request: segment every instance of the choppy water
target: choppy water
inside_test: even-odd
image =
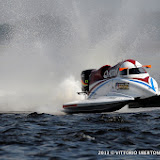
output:
[[[15,111],[27,111],[51,113],[56,111],[64,103],[78,99],[75,93],[80,91],[81,87],[79,81],[81,71],[90,68],[99,68],[104,65],[108,64],[113,66],[119,61],[132,58],[145,65],[153,65],[153,70],[149,71],[160,85],[159,64],[160,54],[160,1],[141,1],[137,0],[131,1],[122,0],[118,1],[96,0],[28,0],[0,0],[0,15],[0,112]],[[26,113],[0,113],[0,160],[43,159],[70,159],[90,160],[99,159],[155,159],[160,157],[153,155],[136,155],[132,156],[128,155],[98,155],[99,151],[112,151],[129,150],[133,151],[146,150],[160,151],[160,110],[147,110],[132,109],[129,114],[123,108],[119,113],[97,114],[52,115],[50,114]]]
[[[156,155],[98,155],[100,151],[128,151],[126,150],[134,151],[149,150],[160,151],[160,110],[155,110],[151,111],[146,111],[134,113],[119,113],[97,114],[84,114],[62,115],[55,115],[32,113],[0,113],[0,159],[45,159],[78,159],[83,160],[106,159],[158,159],[160,156]]]

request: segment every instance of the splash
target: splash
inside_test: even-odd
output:
[[[79,96],[75,93],[81,90],[80,81],[80,74],[82,70],[90,68],[98,68],[106,64],[113,65],[122,60],[128,58],[136,59],[144,64],[152,64],[153,68],[152,74],[159,80],[159,74],[154,74],[158,72],[159,64],[158,59],[160,50],[158,41],[159,26],[156,20],[159,8],[157,8],[158,4],[152,4],[152,8],[143,1],[143,3],[138,1],[131,2],[121,1],[111,2],[113,1],[103,1],[99,2],[94,0],[83,1],[47,0],[45,2],[42,0],[37,1],[35,0],[14,0],[11,2],[7,0],[1,3],[2,9],[0,12],[0,71],[0,111],[33,111],[49,113],[59,113],[62,108],[62,103],[83,98]],[[154,52],[156,57],[151,56],[150,52]],[[138,6],[137,9],[132,6]]]

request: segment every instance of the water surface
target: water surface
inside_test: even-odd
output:
[[[160,151],[160,110],[153,110],[151,111],[147,111],[131,113],[119,113],[97,114],[84,114],[62,115],[56,115],[32,113],[1,113],[0,116],[1,121],[0,126],[0,155],[1,159],[65,159],[79,159],[83,160],[106,159],[155,159],[160,157],[157,155],[99,155],[99,151],[128,151],[126,150],[134,151],[149,150]]]

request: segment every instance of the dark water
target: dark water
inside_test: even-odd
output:
[[[32,113],[24,113],[20,114],[10,113],[0,113],[0,159],[28,159],[48,159],[52,160],[59,159],[78,159],[83,160],[106,159],[159,159],[160,155],[124,155],[126,154],[120,155],[99,155],[100,151],[104,151],[108,152],[115,151],[139,151],[143,150],[152,151],[160,151],[160,110],[154,110],[154,111],[131,113],[98,114],[86,114],[64,115],[55,115]]]

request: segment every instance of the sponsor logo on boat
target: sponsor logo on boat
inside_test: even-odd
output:
[[[122,89],[126,90],[129,89],[129,83],[116,83],[115,87],[116,87],[117,90]]]

